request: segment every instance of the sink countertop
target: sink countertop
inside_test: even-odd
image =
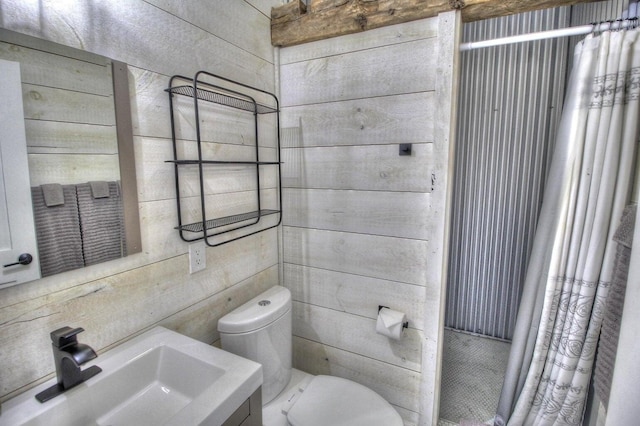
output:
[[[162,404],[163,399],[148,400],[161,417],[164,425],[220,425],[262,384],[262,368],[259,364],[159,326],[158,326],[106,352],[82,367],[84,369],[92,365],[99,365],[103,371],[87,381],[44,403],[39,402],[34,398],[37,393],[55,384],[57,379],[50,380],[4,403],[0,417],[0,426],[63,424],[67,426],[74,424],[83,425],[91,424],[98,425],[126,424],[132,418],[125,415],[133,410],[119,408],[123,406],[149,410],[149,407],[135,406],[142,398],[132,390],[130,395],[122,396],[129,384],[139,380],[141,386],[153,380],[161,398],[173,390],[157,382],[161,379],[141,379],[145,369],[161,368],[149,364],[152,358],[156,363],[163,362],[162,368],[171,371],[150,373],[169,375],[168,381],[187,388],[185,393],[190,394],[187,401],[176,406],[175,412],[170,412],[170,404]],[[200,382],[199,389],[188,389],[195,382]],[[157,417],[152,424],[159,424]],[[112,406],[108,405],[111,401],[115,401]],[[162,413],[163,408],[168,414]]]

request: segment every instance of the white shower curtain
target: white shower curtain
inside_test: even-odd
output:
[[[577,46],[569,86],[526,277],[506,376],[496,418],[496,425],[579,425],[582,420],[602,318],[603,309],[612,277],[615,249],[611,237],[629,199],[633,183],[638,132],[640,85],[640,52],[639,29],[603,33],[597,36],[589,36]]]

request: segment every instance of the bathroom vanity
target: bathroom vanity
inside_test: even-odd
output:
[[[108,351],[86,364],[86,368],[98,365],[103,372],[43,403],[36,400],[35,395],[55,384],[56,378],[44,383],[4,403],[0,417],[0,426],[37,425],[165,425],[262,426],[262,405],[261,400],[262,368],[259,364],[161,327],[156,327]]]
[[[262,408],[261,389],[259,388],[224,422],[222,426],[262,426]]]

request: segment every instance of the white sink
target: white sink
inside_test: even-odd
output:
[[[259,364],[161,327],[157,327],[108,351],[81,368],[96,365],[102,367],[102,372],[83,383],[44,403],[39,402],[34,398],[37,393],[55,384],[55,379],[42,384],[4,403],[0,416],[0,426],[33,425],[59,425],[70,426],[105,425],[221,425],[262,383],[262,368]]]

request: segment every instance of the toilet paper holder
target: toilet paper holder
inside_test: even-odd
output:
[[[378,305],[378,312],[379,314],[380,310],[384,308],[391,309],[390,307],[381,305]],[[403,322],[402,326],[404,330],[404,328],[408,328],[409,322],[407,321],[405,322]]]

